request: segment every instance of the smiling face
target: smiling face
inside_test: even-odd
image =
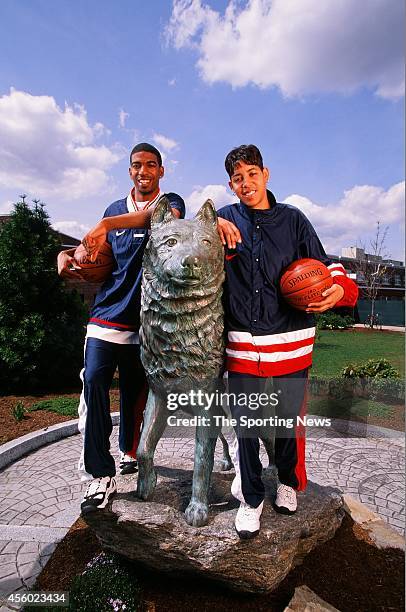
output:
[[[266,191],[269,172],[267,168],[262,169],[258,166],[240,161],[234,164],[233,174],[231,175],[229,185],[243,204],[252,209],[265,209],[269,208],[269,204]]]
[[[153,199],[159,193],[159,181],[164,175],[164,167],[160,166],[157,157],[153,153],[145,151],[140,151],[132,154],[131,159],[131,165],[129,169],[129,175],[135,186],[135,197],[136,201],[145,201]]]

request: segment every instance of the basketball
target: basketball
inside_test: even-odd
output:
[[[324,264],[317,260],[308,258],[304,258],[292,262],[283,272],[280,283],[280,289],[283,297],[288,304],[294,308],[300,310],[305,310],[309,303],[318,302],[323,299],[322,293],[333,285],[333,280],[328,269]]]
[[[74,257],[80,266],[80,269],[76,270],[81,279],[93,283],[102,283],[109,277],[114,267],[114,258],[110,244],[106,241],[101,247],[94,262],[91,262],[86,253],[85,247],[81,244],[75,249]]]

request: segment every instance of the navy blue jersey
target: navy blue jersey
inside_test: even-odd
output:
[[[141,291],[142,261],[143,255],[149,236],[149,230],[145,228],[115,229],[108,233],[108,241],[111,245],[115,260],[115,267],[111,275],[104,283],[96,295],[95,302],[90,315],[90,323],[104,327],[119,330],[138,330],[139,324]],[[104,213],[104,218],[128,213],[134,210],[130,195],[126,198],[120,199],[110,205]],[[179,210],[183,219],[185,214],[185,205],[183,199],[175,193],[166,194],[172,208]]]
[[[333,264],[326,254],[311,224],[302,212],[293,206],[276,202],[272,193],[268,190],[269,210],[253,210],[241,203],[225,206],[218,211],[219,216],[234,223],[240,231],[243,241],[232,251],[226,249],[225,260],[226,279],[224,290],[225,321],[228,333],[227,352],[227,369],[262,376],[282,375],[311,366],[311,355],[315,332],[313,315],[290,307],[282,297],[279,286],[281,274],[288,265],[299,258],[313,258],[322,262],[328,267],[335,282],[344,288],[344,296],[337,306],[355,305],[358,293],[356,285],[347,277],[342,264]]]
[[[282,272],[289,264],[298,259],[306,257],[317,259],[328,266],[332,263],[328,258],[310,222],[297,208],[286,204],[277,203],[272,193],[268,192],[271,208],[264,210],[253,210],[241,203],[226,206],[218,211],[218,215],[232,222],[240,229],[243,243],[237,245],[236,251],[226,251],[226,283],[225,294],[226,320],[230,329],[250,332],[256,335],[277,333],[306,328],[314,326],[314,317],[306,312],[295,310],[284,301],[280,292],[279,283]]]

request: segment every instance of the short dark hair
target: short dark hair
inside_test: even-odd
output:
[[[225,162],[225,168],[230,178],[233,175],[235,167],[238,162],[243,162],[250,165],[254,165],[259,166],[262,171],[263,169],[263,161],[262,156],[258,148],[255,145],[252,144],[248,145],[242,145],[230,151],[226,157]]]
[[[132,162],[132,155],[135,153],[142,152],[142,151],[151,153],[155,155],[157,159],[158,163],[158,164],[161,168],[162,164],[162,158],[160,153],[157,148],[152,145],[148,143],[140,143],[136,145],[135,145],[130,154],[130,166]]]

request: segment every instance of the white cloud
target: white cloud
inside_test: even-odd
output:
[[[8,188],[28,191],[42,198],[53,197],[71,201],[85,196],[87,197],[109,191],[112,185],[108,170],[123,157],[124,151],[118,146],[111,147],[101,144],[96,144],[96,140],[109,133],[101,123],[89,124],[85,107],[75,104],[71,107],[66,103],[62,110],[53,97],[44,95],[35,96],[25,92],[11,89],[10,94],[0,97],[0,185]]]
[[[12,200],[8,200],[0,204],[0,214],[8,214],[12,212],[14,207],[14,202],[10,201]]]
[[[169,80],[168,81],[168,85],[172,87],[176,85],[176,80],[177,79],[173,78]]]
[[[126,121],[129,117],[130,115],[121,108],[119,111],[119,127],[124,128],[125,128]]]
[[[159,147],[166,151],[170,152],[178,146],[178,143],[174,140],[163,135],[162,134],[154,133],[152,139],[155,144]]]
[[[90,226],[74,221],[59,221],[52,223],[52,227],[56,230],[66,234],[70,236],[75,237],[81,240],[85,234],[91,229]]]
[[[278,87],[285,96],[304,95],[317,92],[338,92],[347,94],[361,87],[373,88],[380,97],[395,99],[401,97],[404,91],[403,38],[404,6],[400,0],[371,0],[364,4],[356,0],[248,0],[243,4],[236,0],[230,0],[223,16],[199,0],[174,0],[171,18],[166,30],[166,39],[178,49],[185,47],[195,48],[199,55],[197,66],[203,79],[209,83],[224,81],[236,88],[252,84],[261,88]]]
[[[383,226],[398,224],[402,221],[405,201],[405,183],[401,182],[392,186],[386,191],[381,187],[367,185],[356,186],[344,192],[343,198],[336,204],[320,205],[301,195],[293,194],[285,198],[284,202],[297,207],[307,216],[315,228],[325,247],[331,253],[339,254],[342,247],[356,244],[360,242],[360,238],[374,233],[375,223],[379,220]]]
[[[214,203],[217,210],[218,209],[235,201],[232,195],[226,188],[224,185],[209,185],[205,186],[196,186],[193,192],[189,196],[185,198],[186,208],[186,215],[188,218],[193,217],[207,199],[211,199]]]

